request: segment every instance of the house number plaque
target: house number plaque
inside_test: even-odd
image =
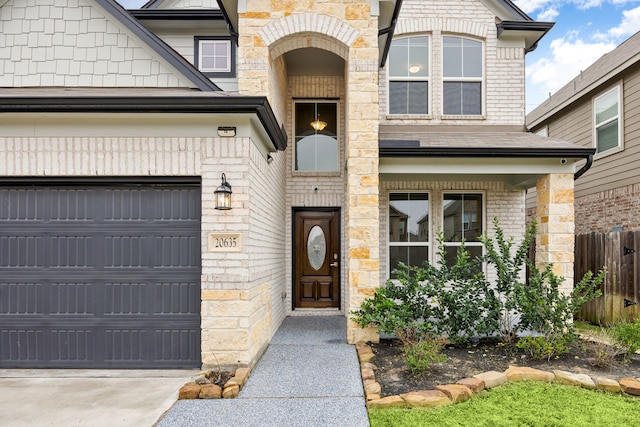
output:
[[[241,234],[237,233],[209,233],[208,238],[208,246],[209,252],[242,252],[242,243]]]

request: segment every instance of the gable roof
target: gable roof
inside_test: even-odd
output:
[[[179,72],[185,76],[190,81],[199,89],[203,91],[220,91],[221,89],[207,77],[198,70],[189,62],[158,37],[146,28],[120,5],[114,0],[94,0],[105,10],[128,29],[131,31]]]
[[[534,127],[558,112],[568,107],[572,104],[633,66],[640,63],[640,31],[625,41],[612,51],[604,55],[585,70],[555,93],[527,115],[526,120],[529,127]]]

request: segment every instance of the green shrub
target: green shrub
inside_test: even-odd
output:
[[[573,320],[573,316],[583,304],[601,294],[599,287],[604,279],[605,270],[601,270],[595,278],[590,271],[576,284],[570,294],[565,294],[560,291],[560,287],[565,279],[552,272],[553,265],[549,264],[541,271],[532,262],[527,261],[530,268],[530,277],[526,286],[518,286],[516,292],[516,300],[520,315],[519,328],[533,331],[543,334],[548,340],[553,341],[555,337],[564,336],[569,343],[576,340],[578,335]]]
[[[495,216],[493,222],[495,233],[495,239],[485,234],[479,238],[485,249],[484,261],[495,268],[497,279],[494,285],[495,298],[499,303],[497,307],[492,314],[499,320],[499,332],[504,342],[511,343],[517,336],[519,326],[515,321],[520,310],[516,296],[517,290],[523,286],[521,280],[528,257],[528,252],[536,233],[536,222],[526,228],[522,241],[513,253],[515,243],[513,237],[506,238],[498,220]]]
[[[640,320],[633,321],[635,322],[624,321],[614,324],[611,328],[611,332],[610,332],[614,339],[627,348],[627,353],[632,354],[640,349]]]
[[[519,339],[515,345],[519,349],[523,351],[535,360],[550,359],[555,356],[559,356],[570,351],[569,345],[572,338],[562,335],[560,336],[549,337],[541,336],[527,336]]]
[[[405,362],[411,369],[414,374],[421,375],[429,371],[433,363],[442,363],[447,360],[446,355],[442,354],[441,351],[444,345],[444,340],[434,337],[428,337],[420,341],[410,344],[403,349]]]

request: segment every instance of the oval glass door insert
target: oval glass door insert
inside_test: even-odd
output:
[[[326,256],[326,240],[324,232],[320,226],[316,225],[310,230],[308,238],[307,251],[309,262],[312,268],[317,271],[322,267]]]

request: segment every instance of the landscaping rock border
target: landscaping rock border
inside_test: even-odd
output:
[[[375,378],[374,354],[372,348],[365,342],[358,342],[356,346],[361,368],[361,372],[366,401],[369,408],[403,407],[408,408],[442,406],[462,402],[484,390],[499,386],[507,382],[526,381],[534,381],[555,382],[582,387],[593,390],[602,390],[613,393],[623,393],[634,396],[640,396],[640,378],[623,378],[618,381],[600,377],[592,378],[586,375],[557,370],[550,372],[527,367],[511,366],[504,372],[489,371],[467,378],[462,379],[455,384],[448,384],[438,385],[435,390],[423,390],[380,398],[381,387]]]
[[[201,372],[199,376],[193,381],[186,384],[179,389],[178,400],[199,399],[226,399],[238,397],[239,392],[246,383],[249,377],[251,370],[245,367],[236,370],[234,376],[227,380],[223,387],[212,383],[210,379],[213,375],[212,371]]]

